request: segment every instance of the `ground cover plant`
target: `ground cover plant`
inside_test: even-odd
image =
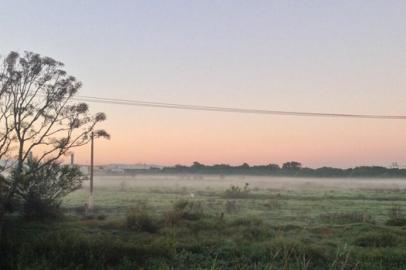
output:
[[[300,179],[288,179],[236,177],[226,179],[205,177],[195,180],[160,176],[155,178],[109,177],[97,177],[96,182],[96,210],[89,214],[82,207],[87,199],[87,185],[64,198],[61,206],[65,216],[51,221],[37,220],[25,220],[15,215],[9,216],[5,225],[8,233],[1,241],[0,269],[373,269],[406,269],[406,226],[399,221],[404,220],[403,211],[406,207],[406,190],[401,181],[396,183],[383,179],[377,188],[369,188],[377,183],[356,182],[346,188],[337,188],[330,179],[324,182]],[[279,186],[283,181],[292,183],[283,187]]]

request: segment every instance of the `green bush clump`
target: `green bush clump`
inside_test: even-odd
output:
[[[276,198],[272,199],[267,200],[265,204],[263,205],[267,208],[271,210],[281,209],[282,207],[282,203],[280,199]]]
[[[403,215],[401,207],[398,205],[394,204],[389,208],[388,213],[389,219],[395,220],[404,218],[403,217]]]
[[[387,220],[385,224],[389,226],[406,226],[406,218],[397,218],[395,219],[391,219]]]
[[[23,212],[26,218],[31,219],[52,218],[50,219],[61,218],[62,214],[59,203],[56,203],[51,199],[40,198],[34,194],[28,194],[25,199],[23,206]]]
[[[127,228],[131,229],[131,230],[148,232],[150,233],[154,233],[158,231],[158,227],[150,216],[148,212],[147,208],[145,204],[141,204],[137,206],[130,208],[127,213],[126,220]]]
[[[21,236],[25,241],[20,240],[17,235],[8,235],[4,237],[0,243],[1,258],[0,263],[0,269],[103,269],[139,269],[145,262],[149,256],[155,258],[167,258],[167,251],[164,247],[153,245],[146,245],[138,243],[131,243],[107,236],[88,236],[68,230],[64,230],[59,232],[52,231],[48,232],[42,232],[40,237],[26,236],[28,235]]]
[[[249,183],[246,183],[243,188],[241,188],[238,186],[233,185],[223,193],[225,198],[236,199],[249,198],[250,196],[250,194]]]
[[[263,220],[257,217],[242,217],[234,220],[229,224],[232,226],[250,226],[252,225],[259,226],[263,224]]]
[[[174,210],[178,210],[181,211],[185,210],[188,205],[189,205],[189,201],[185,200],[179,200],[175,202],[173,206]]]
[[[370,223],[374,224],[375,220],[368,214],[364,212],[358,212],[354,211],[352,212],[341,212],[329,213],[321,214],[319,217],[323,222],[337,224],[341,224],[360,223]]]
[[[240,205],[236,202],[238,201],[232,200],[227,200],[225,204],[225,212],[228,214],[235,214],[239,212],[240,212]]]
[[[406,219],[403,214],[401,207],[398,205],[394,204],[388,211],[389,220],[387,220],[386,225],[393,226],[406,226]]]
[[[14,170],[10,178],[18,182],[18,193],[16,197],[21,203],[23,213],[26,218],[31,219],[54,218],[60,217],[62,214],[60,207],[63,197],[72,192],[80,188],[82,183],[82,175],[78,167],[63,165],[56,161],[45,163],[29,157],[19,176]]]
[[[165,224],[171,226],[177,225],[183,220],[189,220],[193,221],[200,220],[204,215],[203,204],[199,201],[178,200],[173,204],[173,208],[165,213]]]
[[[397,245],[398,245],[399,241],[396,235],[388,233],[370,232],[371,233],[367,233],[360,236],[355,239],[354,244],[361,247],[393,247]]]

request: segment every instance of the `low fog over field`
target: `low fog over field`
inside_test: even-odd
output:
[[[392,178],[317,178],[285,177],[247,176],[223,176],[201,175],[140,175],[138,176],[95,176],[94,183],[95,189],[99,188],[114,187],[120,187],[124,186],[130,188],[162,188],[175,189],[184,187],[193,190],[216,189],[224,190],[232,185],[243,186],[248,182],[252,189],[298,190],[312,190],[316,189],[325,190],[344,190],[348,189],[373,190],[389,190],[406,189],[406,179]],[[83,187],[87,188],[89,181],[85,181]]]

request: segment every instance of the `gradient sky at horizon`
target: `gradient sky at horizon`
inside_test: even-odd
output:
[[[0,54],[4,55],[11,50],[37,52],[54,58],[65,63],[67,71],[83,82],[81,95],[203,105],[301,111],[316,111],[336,113],[385,114],[406,114],[406,1],[250,1],[234,0],[212,1],[98,1],[94,0],[72,1],[4,1],[0,0]],[[110,141],[97,141],[96,163],[122,163],[189,164],[194,161],[205,163],[257,164],[280,163],[289,160],[298,160],[308,166],[325,166],[388,165],[395,161],[406,165],[406,121],[389,120],[341,119],[289,117],[172,110],[91,104],[92,112],[105,111],[109,120],[102,125],[113,135]],[[77,162],[89,163],[88,146],[76,151]]]

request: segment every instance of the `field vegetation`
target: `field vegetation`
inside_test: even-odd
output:
[[[5,226],[7,233],[1,241],[1,269],[373,269],[406,269],[406,181],[399,179],[318,179],[233,176],[200,176],[196,178],[192,175],[180,177],[159,175],[155,176],[117,177],[97,177],[95,184],[95,212],[89,212],[84,208],[88,191],[86,186],[68,195],[62,202],[63,217],[43,220],[25,220],[19,216],[8,216]]]

